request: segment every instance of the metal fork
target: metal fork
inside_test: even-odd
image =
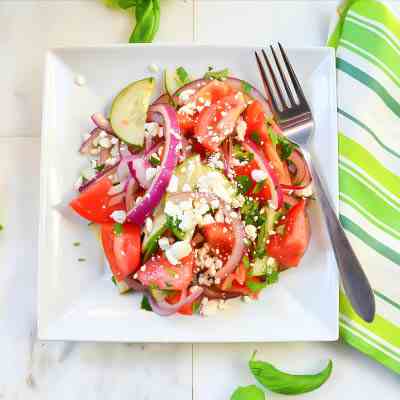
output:
[[[278,43],[283,62],[279,60],[274,48],[270,46],[274,61],[282,83],[278,83],[277,74],[272,67],[272,63],[264,50],[260,50],[269,71],[269,78],[264,68],[259,54],[255,52],[256,60],[267,95],[270,100],[273,112],[278,124],[289,140],[298,145],[309,167],[312,177],[316,195],[323,213],[341,277],[344,289],[354,309],[361,318],[368,322],[374,320],[375,310],[375,300],[371,287],[359,261],[356,256],[334,210],[326,190],[310,156],[310,142],[314,129],[314,122],[311,110],[292,66],[282,45]],[[286,94],[285,99],[283,88]]]

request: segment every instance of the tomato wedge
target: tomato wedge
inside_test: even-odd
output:
[[[137,271],[140,265],[141,236],[140,227],[132,224],[124,224],[122,227],[122,232],[118,234],[115,234],[114,223],[108,223],[101,226],[101,236],[103,248],[113,274],[117,281],[121,281],[131,274]]]
[[[232,250],[234,243],[234,237],[231,226],[227,224],[223,223],[211,223],[213,224],[208,224],[203,227],[202,230],[206,241],[212,249],[218,250],[223,254],[229,254]]]
[[[187,303],[181,307],[178,311],[178,313],[185,315],[192,315],[193,313],[193,302],[189,303]],[[181,297],[181,292],[173,292],[173,293],[165,298],[166,302],[170,304],[175,304],[179,302]]]
[[[92,222],[101,224],[111,222],[113,221],[110,216],[114,210],[125,210],[125,206],[123,200],[116,202],[111,202],[112,197],[108,193],[112,186],[112,183],[108,176],[104,176],[97,181],[93,183],[87,188],[77,197],[70,202],[70,207],[76,211],[80,216]]]
[[[176,265],[171,264],[163,255],[158,255],[152,258],[144,264],[144,266],[137,273],[137,277],[142,283],[145,286],[155,285],[158,289],[182,290],[186,289],[192,281],[193,274],[194,258],[193,253],[192,253],[180,260],[180,264]]]
[[[253,101],[246,109],[244,118],[247,124],[247,134],[251,139],[252,134],[257,133],[260,138],[260,145],[262,148],[265,155],[272,164],[279,180],[279,184],[291,185],[291,178],[286,163],[282,161],[276,149],[276,145],[273,144],[270,138],[266,124],[265,114],[263,112],[261,104],[257,101]]]
[[[310,238],[310,227],[308,217],[306,213],[306,199],[302,199],[290,209],[286,217],[285,228],[283,235],[275,234],[271,236],[266,248],[268,254],[272,257],[276,258],[281,265],[285,267],[294,267],[298,265],[308,246]]]

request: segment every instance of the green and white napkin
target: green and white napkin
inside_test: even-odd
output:
[[[328,45],[336,48],[337,81],[338,89],[339,161],[340,217],[355,250],[373,286],[377,308],[377,316],[372,324],[366,323],[356,316],[344,294],[340,297],[340,330],[343,340],[396,372],[400,375],[400,15],[383,3],[375,0],[350,0],[339,6],[337,21],[329,40]]]

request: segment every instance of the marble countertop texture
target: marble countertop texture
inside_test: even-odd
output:
[[[106,9],[96,0],[0,1],[0,78],[2,119],[0,126],[0,167],[3,172],[0,178],[0,222],[5,225],[0,242],[0,255],[3,273],[0,282],[0,399],[13,400],[103,400],[131,399],[140,400],[166,399],[181,400],[196,399],[201,400],[228,399],[235,386],[253,383],[246,366],[252,350],[258,348],[261,355],[284,368],[299,372],[319,369],[331,357],[335,366],[332,379],[320,390],[297,399],[372,399],[399,400],[400,378],[343,343],[307,343],[183,345],[41,342],[36,339],[36,295],[41,103],[44,54],[47,48],[63,45],[124,43],[130,32],[130,20],[125,14]],[[157,41],[179,42],[262,43],[279,39],[290,46],[323,45],[330,18],[337,4],[333,1],[211,0],[162,0],[162,19]],[[301,33],[294,35],[290,28],[294,23]],[[273,394],[272,399],[284,398]],[[221,28],[221,15],[225,23]]]

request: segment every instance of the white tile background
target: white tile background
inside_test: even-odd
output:
[[[0,255],[2,275],[0,282],[0,399],[13,400],[56,399],[87,400],[131,398],[137,400],[170,399],[227,400],[234,387],[252,382],[246,364],[253,349],[258,348],[262,356],[289,370],[301,372],[318,370],[328,358],[334,359],[334,373],[329,382],[317,392],[295,398],[332,400],[341,399],[373,399],[398,400],[400,396],[400,378],[344,344],[336,343],[310,343],[250,345],[145,345],[40,343],[35,340],[36,254],[39,177],[39,148],[42,76],[45,48],[58,45],[92,44],[125,42],[130,32],[130,22],[126,15],[107,10],[95,0],[0,1],[0,78],[2,121],[0,125],[0,171],[0,221],[6,228],[0,235]],[[263,43],[278,39],[289,46],[318,45],[324,42],[330,17],[335,7],[333,1],[207,0],[162,0],[162,21],[157,41],[190,41],[194,39],[204,42]],[[272,399],[282,398],[271,394]]]

